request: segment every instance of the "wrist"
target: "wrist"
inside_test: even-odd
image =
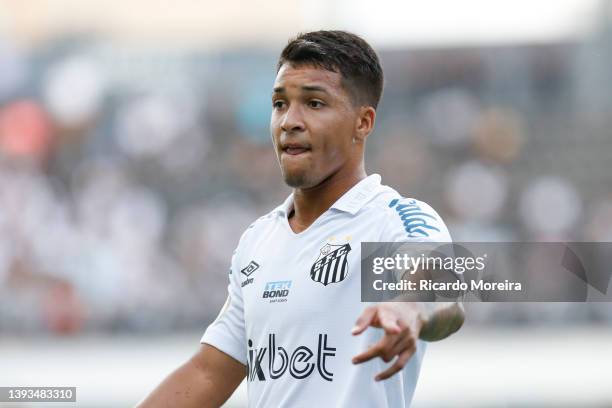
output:
[[[426,315],[424,323],[419,333],[419,339],[427,341],[435,341],[442,340],[460,329],[464,321],[464,315],[463,306],[458,303],[426,303],[424,309],[429,311]]]

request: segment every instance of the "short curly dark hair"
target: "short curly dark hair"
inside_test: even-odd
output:
[[[377,54],[367,42],[357,35],[345,31],[333,30],[323,30],[299,34],[298,36],[290,40],[281,53],[277,65],[277,73],[284,64],[288,63],[295,66],[310,65],[341,74],[344,86],[351,96],[353,104],[371,106],[376,109],[381,98],[383,86],[383,71]]]

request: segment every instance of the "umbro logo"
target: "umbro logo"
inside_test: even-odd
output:
[[[241,272],[243,274],[248,277],[259,268],[260,265],[255,262],[256,261],[251,261],[248,266],[242,269]]]
[[[254,280],[255,279],[249,276],[254,273],[259,267],[259,264],[254,261],[251,261],[248,266],[242,269],[241,272],[243,274],[248,278],[242,282],[241,287],[243,287],[251,283],[253,283]]]

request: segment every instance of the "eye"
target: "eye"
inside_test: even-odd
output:
[[[324,104],[322,101],[316,100],[310,100],[308,103],[308,105],[312,108],[316,109],[320,108],[324,106]]]
[[[283,100],[275,100],[277,101],[273,101],[273,108],[276,109],[280,109],[284,107],[285,103]]]

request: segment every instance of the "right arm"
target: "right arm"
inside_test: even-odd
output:
[[[246,367],[241,363],[223,352],[208,344],[202,344],[199,350],[194,356],[168,376],[146,399],[137,405],[137,408],[198,408],[219,407],[228,399],[244,378],[246,374]]]
[[[237,248],[232,257],[229,276],[228,297],[226,302],[216,319],[207,329],[201,340],[202,345],[199,350],[194,356],[168,376],[137,408],[199,408],[220,407],[231,395],[245,377],[247,370],[246,334],[240,276],[240,263]]]

